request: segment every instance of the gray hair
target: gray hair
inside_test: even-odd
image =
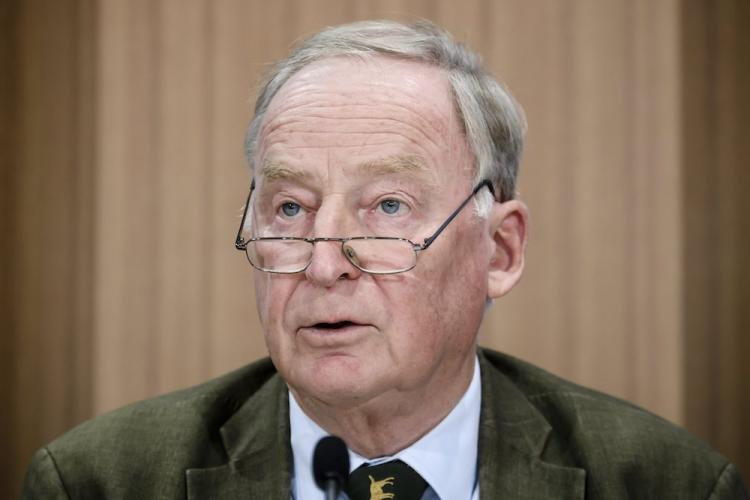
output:
[[[476,182],[487,179],[492,182],[496,193],[502,202],[515,196],[517,175],[526,129],[526,123],[523,111],[506,88],[483,69],[480,56],[454,40],[447,32],[427,21],[422,21],[409,25],[388,21],[364,21],[328,28],[307,39],[294,49],[288,57],[278,62],[262,86],[255,107],[255,115],[248,128],[244,149],[249,163],[252,168],[262,121],[272,99],[283,85],[296,73],[309,64],[325,58],[340,56],[367,57],[373,55],[382,55],[422,62],[441,68],[446,72],[467,140],[476,160]]]

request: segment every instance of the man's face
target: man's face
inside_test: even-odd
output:
[[[253,195],[251,217],[255,236],[347,237],[352,236],[400,236],[421,244],[471,191],[474,172],[472,156],[467,146],[444,73],[439,69],[418,63],[380,57],[364,61],[351,58],[331,58],[309,65],[287,82],[274,98],[264,118],[255,165],[256,191]],[[470,203],[428,250],[419,253],[416,268],[401,274],[376,276],[359,271],[343,256],[339,242],[316,242],[312,263],[304,274],[280,275],[256,271],[255,280],[258,309],[270,354],[277,368],[298,397],[337,407],[352,407],[395,398],[439,398],[457,384],[467,385],[473,364],[476,335],[487,296],[487,271],[491,246],[485,222],[477,217]]]

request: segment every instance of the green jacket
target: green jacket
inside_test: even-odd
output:
[[[287,388],[267,358],[202,385],[124,407],[80,425],[37,452],[28,470],[22,497],[28,499],[155,499],[159,498],[220,499],[248,498],[290,500],[291,454]],[[749,498],[736,469],[726,459],[687,432],[633,405],[570,383],[533,366],[497,352],[480,350],[482,389],[479,454],[479,484],[482,499],[736,499]]]

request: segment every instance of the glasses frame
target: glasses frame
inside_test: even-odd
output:
[[[248,212],[250,200],[255,187],[255,182],[253,178],[235,241],[235,248],[245,253],[248,260],[253,267],[261,271],[276,274],[295,274],[306,271],[312,262],[312,256],[302,269],[294,271],[276,271],[259,268],[247,257],[247,247],[248,243],[259,241],[303,241],[313,245],[317,242],[340,242],[342,253],[349,262],[360,271],[376,275],[389,275],[407,272],[416,266],[419,253],[429,248],[436,239],[457,216],[473,197],[486,186],[496,200],[495,189],[490,180],[484,179],[475,186],[468,197],[456,208],[436,230],[433,234],[423,240],[423,244],[416,243],[406,238],[382,236],[361,236],[341,238],[335,237],[318,237],[314,238],[294,237],[258,237],[245,240],[241,235]],[[357,264],[349,257],[344,249],[344,243],[353,240],[381,240],[402,241],[410,243],[415,254],[414,264],[406,269],[391,271],[372,271],[364,269]]]

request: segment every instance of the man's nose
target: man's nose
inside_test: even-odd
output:
[[[314,244],[312,259],[305,273],[309,281],[324,287],[331,287],[340,279],[356,279],[363,273],[342,253],[342,243],[338,241],[319,241]],[[337,203],[322,204],[316,215],[314,226],[314,237],[334,237],[357,236],[352,233],[357,231],[355,218],[345,216],[345,212]]]
[[[339,241],[317,241],[314,246],[313,251],[312,260],[305,273],[308,280],[320,286],[328,288],[332,286],[340,279],[356,279],[361,275],[362,271],[352,264],[342,252],[342,243]]]

